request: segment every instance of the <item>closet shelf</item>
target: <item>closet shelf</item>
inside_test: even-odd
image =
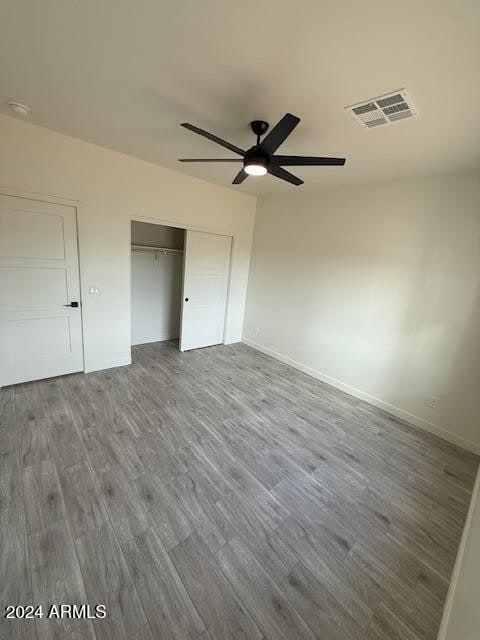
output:
[[[174,249],[170,248],[160,247],[144,245],[132,244],[130,249],[133,251],[137,251],[154,252],[161,255],[182,255],[184,250],[178,249]]]

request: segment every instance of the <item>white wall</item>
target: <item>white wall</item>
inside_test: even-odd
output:
[[[91,370],[128,363],[130,358],[130,219],[139,217],[167,222],[175,226],[198,228],[234,235],[226,329],[226,340],[233,343],[241,338],[256,198],[218,186],[100,147],[1,114],[0,119],[0,187],[79,201],[79,247],[84,326],[84,342],[86,369]],[[99,295],[88,295],[89,286],[99,287]]]
[[[480,185],[478,177],[466,175],[392,182],[316,191],[292,190],[291,195],[261,197],[258,202],[248,292],[244,337],[254,345],[371,402],[480,453]],[[440,399],[436,408],[427,406],[432,397]]]

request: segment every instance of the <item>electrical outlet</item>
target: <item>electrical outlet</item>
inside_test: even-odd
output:
[[[426,405],[430,408],[434,409],[438,406],[440,399],[438,396],[432,396]]]

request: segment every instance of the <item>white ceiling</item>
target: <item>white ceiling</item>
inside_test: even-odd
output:
[[[270,176],[249,179],[236,189],[254,193],[283,192],[320,186],[472,169],[480,164],[480,36],[480,3],[476,0],[329,1],[315,0],[108,0],[17,0],[3,3],[0,21],[0,110],[10,98],[27,103],[32,110],[27,119],[35,123],[223,185],[229,186],[235,173],[234,165],[183,165],[175,160],[181,157],[233,157],[231,153],[178,126],[185,120],[247,149],[255,141],[247,123],[253,119],[265,119],[274,125],[287,110],[303,119],[279,153],[346,156],[346,167],[297,168],[294,172],[307,183],[296,188]],[[344,109],[346,105],[404,87],[410,92],[422,116],[373,130],[362,129]]]

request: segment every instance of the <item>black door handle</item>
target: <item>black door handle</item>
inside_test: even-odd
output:
[[[76,308],[79,307],[79,303],[76,301],[74,301],[69,304],[63,305],[65,307],[72,307]]]

